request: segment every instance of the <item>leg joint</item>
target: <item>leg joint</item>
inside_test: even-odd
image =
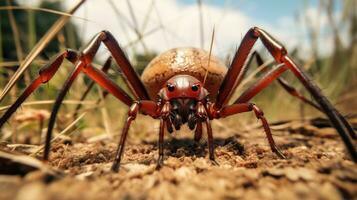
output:
[[[277,62],[282,63],[284,62],[283,59],[287,54],[287,51],[285,47],[279,42],[264,30],[257,27],[254,27],[250,30],[252,31],[254,36],[260,38],[264,45],[269,51]]]
[[[129,109],[128,113],[128,117],[132,118],[134,120],[136,118],[137,114],[139,111],[139,104],[138,102],[134,102],[130,108]]]
[[[254,27],[250,29],[249,32],[251,32],[253,37],[257,38],[260,37],[260,29],[258,27]]]
[[[48,63],[47,65],[40,69],[39,74],[39,75],[41,78],[42,83],[47,83],[54,75],[55,74],[65,58],[74,63],[78,60],[79,57],[77,52],[69,49],[57,56]]]
[[[251,104],[252,108],[252,110],[253,110],[255,114],[258,119],[264,118],[264,112],[258,107],[254,104]]]
[[[108,37],[113,37],[111,33],[107,30],[102,30],[104,31],[101,31],[99,36],[102,41],[106,40]]]
[[[73,63],[76,63],[79,58],[79,54],[74,50],[70,49],[67,49],[66,52],[66,56],[65,56],[67,60],[68,60]]]
[[[169,118],[171,107],[169,102],[166,102],[162,107],[160,113],[160,117],[165,120],[167,120]]]

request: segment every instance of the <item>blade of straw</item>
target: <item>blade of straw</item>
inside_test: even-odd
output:
[[[78,123],[78,121],[82,119],[85,115],[86,113],[87,112],[83,113],[76,119],[71,123],[61,132],[53,138],[52,137],[51,143],[61,136],[62,135],[64,134]],[[29,156],[33,156],[35,155],[44,149],[45,145],[40,145],[42,146],[39,146],[37,150]]]
[[[204,31],[203,16],[202,4],[202,0],[197,0],[198,7],[199,11],[199,18],[200,34],[200,43],[202,50],[204,47]]]
[[[74,16],[73,15],[69,13],[56,10],[53,9],[41,8],[26,6],[0,6],[0,11],[5,10],[24,10],[39,11],[43,12],[50,13],[63,16],[73,17],[81,19],[87,21],[87,19],[85,18]]]
[[[211,40],[209,52],[208,63],[208,67],[207,65],[206,71],[203,82],[203,86],[204,86],[208,75],[210,64],[212,51],[213,45],[215,34],[215,27],[213,27],[212,35]]]
[[[63,16],[57,20],[36,45],[27,56],[23,62],[5,87],[0,96],[0,103],[15,84],[23,73],[29,67],[32,62],[53,38],[62,28],[68,21],[71,18],[68,16]],[[69,14],[73,14],[86,0],[81,0],[67,13]]]

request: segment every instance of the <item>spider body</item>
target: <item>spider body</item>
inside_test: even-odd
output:
[[[192,130],[196,127],[197,122],[199,119],[197,108],[198,102],[205,103],[209,97],[214,98],[217,94],[220,85],[223,80],[227,70],[227,67],[217,58],[205,51],[197,48],[183,47],[185,48],[177,48],[169,50],[159,55],[150,62],[141,76],[141,78],[152,99],[156,99],[162,103],[169,102],[170,104],[171,110],[169,114],[169,120],[175,129],[179,130],[183,124],[187,123],[189,128]],[[168,131],[171,132],[173,131],[171,124],[168,124]]]
[[[205,82],[205,87],[209,93],[210,97],[213,99],[217,95],[219,87],[222,82],[227,71],[227,67],[216,57],[201,49],[189,47],[185,47],[181,48],[177,48],[169,50],[159,55],[150,62],[141,75],[141,80],[147,89],[151,99],[156,99],[159,92],[169,79],[177,75],[189,75],[197,79],[203,84],[207,71],[207,76]]]
[[[357,153],[352,138],[357,138],[354,130],[344,117],[337,111],[304,71],[296,65],[282,45],[265,31],[257,27],[253,27],[245,35],[228,69],[215,57],[202,50],[191,48],[179,48],[167,51],[156,58],[148,65],[140,78],[125,55],[122,49],[110,32],[104,31],[98,33],[85,49],[81,52],[70,50],[61,53],[40,70],[38,77],[29,85],[21,95],[9,108],[0,119],[0,128],[35,89],[52,78],[65,58],[73,63],[75,67],[65,82],[54,104],[47,131],[44,154],[44,161],[49,159],[50,148],[52,133],[58,111],[67,92],[79,74],[83,73],[130,108],[123,128],[114,162],[112,166],[112,171],[118,171],[130,125],[139,112],[160,120],[157,167],[160,168],[163,164],[164,156],[163,145],[165,131],[173,132],[173,127],[178,130],[183,124],[187,123],[190,129],[194,130],[194,139],[199,140],[203,133],[203,123],[206,127],[209,158],[215,164],[213,135],[210,121],[244,112],[252,112],[261,122],[271,149],[279,158],[285,158],[284,154],[280,151],[275,143],[268,123],[261,109],[249,101],[276,79],[287,92],[324,113],[340,135],[353,161],[357,162]],[[232,104],[228,104],[232,94],[244,77],[252,57],[251,50],[259,38],[271,55],[279,65],[271,70],[247,89]],[[100,70],[92,66],[92,61],[102,43],[107,47],[135,97],[135,100],[105,74],[110,66],[110,61]],[[280,77],[286,71],[292,72],[314,99],[316,103],[307,99]],[[260,57],[255,53],[258,63],[262,63]]]

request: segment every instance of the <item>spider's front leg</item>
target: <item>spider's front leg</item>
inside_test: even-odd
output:
[[[252,103],[237,103],[239,104],[228,105],[230,106],[225,106],[220,109],[218,109],[214,107],[209,108],[210,114],[213,118],[217,119],[226,117],[240,113],[247,112],[254,112],[256,118],[260,120],[262,124],[268,140],[271,150],[279,157],[283,159],[285,159],[286,158],[276,145],[272,135],[271,130],[262,110]]]
[[[169,102],[166,102],[163,106],[160,113],[160,120],[159,139],[158,143],[159,151],[158,149],[159,155],[159,157],[158,157],[156,169],[159,169],[163,166],[164,162],[164,140],[165,128],[167,128],[168,120],[169,120],[170,110],[171,107]]]
[[[160,117],[160,122],[159,145],[159,157],[157,167],[158,168],[162,165],[163,161],[163,146],[164,132],[166,120],[166,117],[162,117],[162,111],[159,111],[161,106],[152,101],[144,100],[140,100],[142,101],[135,101],[130,108],[127,115],[127,118],[124,125],[117,149],[115,158],[112,165],[111,170],[115,172],[118,172],[120,168],[120,164],[121,162],[128,133],[131,124],[133,120],[135,120],[138,113],[141,112],[145,114],[147,114],[154,118],[156,118]],[[166,109],[164,105],[163,108],[165,108]],[[165,109],[160,109],[163,110]]]
[[[196,132],[195,133],[195,140],[200,138],[202,134],[202,127],[200,127],[198,126],[202,126],[201,122],[205,122],[206,126],[207,135],[207,139],[209,154],[209,158],[214,165],[220,165],[216,162],[215,158],[214,149],[215,149],[214,145],[212,128],[211,126],[210,119],[209,115],[208,110],[210,104],[207,104],[205,107],[204,104],[202,102],[198,102],[197,107],[197,115],[199,119],[198,125],[197,125],[199,130]]]

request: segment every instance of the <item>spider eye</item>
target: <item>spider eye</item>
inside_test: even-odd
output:
[[[193,90],[191,91],[196,91],[194,92],[198,91],[199,87],[199,85],[192,85],[191,89]]]
[[[175,90],[175,86],[171,84],[167,84],[167,87],[168,91],[173,92]]]

